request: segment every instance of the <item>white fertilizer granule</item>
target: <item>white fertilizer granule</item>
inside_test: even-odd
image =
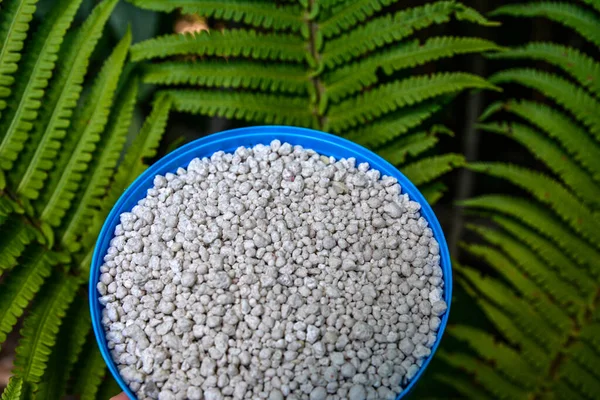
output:
[[[426,220],[420,214],[420,205],[402,194],[396,179],[381,175],[364,163],[356,166],[353,158],[337,160],[277,140],[268,145],[237,149],[232,155],[220,151],[208,158],[191,160],[188,168],[154,178],[154,186],[130,213],[122,213],[106,256],[97,287],[104,308],[102,320],[109,348],[123,378],[140,399],[271,399],[343,400],[394,399],[410,379],[414,377],[435,341],[441,315],[446,311],[438,245]]]

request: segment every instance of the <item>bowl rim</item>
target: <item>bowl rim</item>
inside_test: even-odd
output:
[[[230,152],[241,146],[247,147],[253,144],[267,144],[280,137],[286,139],[281,141],[311,149],[310,145],[301,143],[303,139],[321,142],[328,149],[344,151],[345,155],[333,154],[336,159],[354,157],[360,162],[368,162],[371,168],[379,170],[381,174],[391,176],[397,179],[403,194],[407,193],[412,201],[418,202],[421,206],[421,214],[427,221],[439,245],[440,253],[440,266],[443,272],[444,290],[444,299],[447,304],[447,310],[442,316],[435,343],[431,349],[431,353],[424,361],[416,374],[395,399],[399,400],[410,393],[425,371],[440,344],[447,325],[450,312],[453,285],[451,260],[447,243],[441,226],[432,208],[414,184],[393,165],[367,148],[341,137],[313,129],[289,126],[267,125],[232,129],[204,136],[176,149],[158,160],[141,173],[125,190],[113,206],[105,220],[97,239],[91,261],[89,287],[89,304],[94,335],[102,356],[109,370],[119,385],[130,399],[138,399],[121,376],[110,354],[101,320],[101,307],[96,287],[100,274],[99,270],[121,213],[130,211],[137,202],[146,195],[146,191],[151,187],[154,176],[174,171],[179,167],[187,167],[189,161],[181,162],[171,169],[170,164],[194,153],[200,153],[202,149],[212,146],[216,148],[212,153],[220,150],[217,145],[236,140],[240,145],[229,146],[225,151]],[[207,152],[191,157],[206,157]],[[288,142],[290,138],[297,139],[296,143]],[[319,150],[315,150],[320,154],[328,155]],[[151,176],[150,186],[147,182]],[[133,200],[132,206],[127,206]]]

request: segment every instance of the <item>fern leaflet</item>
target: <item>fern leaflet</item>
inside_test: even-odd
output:
[[[442,175],[452,170],[453,168],[465,165],[465,160],[462,155],[449,153],[443,155],[433,156],[421,159],[403,167],[401,169],[404,175],[408,177],[410,181],[416,185],[421,185],[432,181]]]
[[[564,25],[576,31],[585,39],[600,47],[600,32],[598,28],[600,21],[592,12],[576,5],[563,2],[552,2],[544,1],[525,4],[504,5],[500,7],[490,14],[494,16],[499,15],[508,15],[516,17],[544,17]]]
[[[37,198],[47,176],[47,172],[53,165],[52,160],[57,156],[61,141],[66,136],[66,128],[82,89],[82,84],[90,56],[101,35],[104,25],[118,0],[105,0],[97,6],[81,28],[77,32],[65,56],[64,69],[51,87],[48,99],[48,108],[40,120],[48,123],[40,123],[38,131],[29,143],[29,149],[23,157],[20,164],[27,167],[24,171],[16,171],[17,193],[29,199]]]
[[[381,150],[378,151],[378,154],[394,165],[398,165],[404,162],[407,156],[415,156],[421,154],[434,146],[439,141],[434,135],[428,132],[419,132],[414,134],[401,138],[394,142],[387,145]]]
[[[398,2],[398,0],[357,0],[334,8],[331,12],[329,18],[319,23],[320,32],[327,38],[341,33],[354,27],[359,23],[363,22],[374,14],[381,11],[384,7]]]
[[[512,69],[501,71],[490,78],[490,82],[497,83],[514,82],[537,90],[549,97],[567,109],[589,128],[591,132],[595,134],[596,138],[600,140],[600,116],[597,111],[600,107],[600,103],[582,88],[572,84],[554,74],[538,71],[534,69]]]
[[[17,322],[18,318],[22,315],[24,310],[42,285],[45,279],[49,276],[52,263],[51,258],[46,255],[46,251],[39,246],[34,246],[28,250],[27,258],[23,261],[21,266],[6,277],[0,288],[0,343],[3,343],[10,332]]]
[[[15,367],[15,375],[21,377],[26,383],[38,384],[45,370],[51,348],[55,343],[59,328],[66,311],[75,296],[79,283],[79,278],[66,277],[61,274],[55,274],[45,286],[37,297],[29,315],[25,320],[21,333],[22,337],[16,350]]]
[[[20,400],[21,398],[23,385],[23,381],[20,377],[12,376],[9,381],[7,386],[4,390],[2,394],[1,400]]]
[[[267,94],[259,94],[239,92],[205,91],[197,90],[166,90],[165,94],[172,99],[174,110],[212,116],[217,116],[229,118],[242,119],[248,121],[265,122],[269,124],[277,124],[281,123],[293,125],[316,126],[316,121],[309,107],[309,102],[307,98],[297,97],[289,97]]]
[[[458,203],[466,206],[480,208],[496,211],[509,215],[522,222],[551,239],[561,248],[573,258],[579,261],[582,265],[593,266],[600,257],[600,253],[589,244],[580,238],[570,229],[555,218],[554,214],[537,204],[525,199],[500,195],[487,195],[463,201]]]
[[[490,54],[489,57],[494,58],[512,59],[517,58],[528,58],[547,62],[559,67],[578,81],[583,86],[587,87],[597,95],[600,95],[600,65],[594,59],[574,48],[552,43],[530,43],[525,46]]]
[[[573,229],[592,241],[596,246],[600,245],[595,239],[597,236],[595,227],[599,223],[598,216],[594,215],[586,206],[582,204],[568,191],[560,184],[556,181],[542,174],[518,166],[499,163],[472,163],[468,167],[475,171],[481,172],[507,180],[531,193],[536,198],[542,202],[547,204],[561,216]]]
[[[54,8],[50,15],[44,20],[39,32],[34,36],[31,50],[25,53],[24,65],[19,75],[23,77],[17,85],[15,93],[16,107],[9,109],[0,127],[0,131],[4,135],[0,143],[0,168],[10,170],[29,135],[35,121],[38,115],[38,111],[42,104],[41,100],[55,65],[56,56],[66,33],[82,0],[66,0]]]
[[[313,89],[306,69],[296,65],[274,64],[262,64],[239,60],[222,61],[218,60],[204,60],[200,62],[168,62],[150,65],[146,68],[143,79],[145,83],[174,85],[185,84],[199,85],[209,87],[258,89],[265,91],[296,93],[304,94]]]
[[[421,65],[431,61],[460,54],[481,52],[501,49],[492,42],[479,38],[457,37],[434,37],[423,43],[417,40],[403,44],[344,67],[336,69],[324,77],[326,94],[328,98],[335,102],[346,96],[378,82],[377,72],[381,70],[387,75],[391,75],[396,71]]]
[[[488,21],[473,10],[453,1],[438,1],[433,3],[411,8],[392,15],[387,15],[372,20],[346,34],[327,42],[323,50],[322,61],[325,66],[330,68],[351,60],[383,46],[397,42],[410,35],[416,30],[423,29],[434,24],[440,24],[449,21],[452,15],[479,23],[484,23]],[[465,12],[469,9],[473,12]]]
[[[395,113],[346,133],[344,137],[359,144],[369,147],[376,147],[385,144],[407,132],[411,128],[416,127],[441,108],[436,102],[429,102],[412,107],[404,108]]]
[[[76,115],[74,123],[74,132],[70,131],[63,143],[63,148],[54,164],[53,170],[50,172],[48,181],[38,201],[39,217],[42,221],[46,221],[52,226],[58,226],[68,209],[91,159],[97,143],[107,121],[113,98],[131,41],[131,33],[128,29],[125,37],[121,40],[103,66],[91,90],[88,104],[81,108],[81,115]]]
[[[503,110],[510,112],[538,126],[551,137],[555,139],[578,161],[588,170],[592,173],[594,180],[600,181],[600,149],[596,144],[595,140],[588,135],[586,131],[581,128],[568,117],[561,112],[546,105],[525,100],[510,100],[504,104],[496,103],[488,107],[487,114],[490,115],[501,108],[496,106],[502,106]]]
[[[307,26],[301,18],[301,8],[295,5],[283,6],[267,1],[227,0],[172,0],[168,1],[160,0],[128,0],[133,4],[139,7],[156,11],[170,12],[180,8],[183,14],[196,14],[202,17],[211,17],[216,19],[242,23],[261,28],[280,30],[289,30],[298,32]]]
[[[87,343],[84,355],[81,357],[81,361],[77,369],[78,373],[74,381],[74,390],[76,393],[80,393],[80,400],[96,400],[96,394],[106,372],[106,365],[96,345],[95,340],[91,343]]]
[[[561,366],[558,375],[571,383],[582,393],[588,398],[593,399],[597,398],[597,394],[600,393],[600,380],[588,370],[580,365],[572,358],[566,360]],[[582,398],[580,394],[577,398]]]
[[[332,106],[328,120],[328,129],[337,132],[373,119],[402,107],[409,106],[440,95],[455,93],[468,88],[492,89],[495,87],[483,79],[473,74],[458,73],[439,73],[428,76],[419,76],[383,85],[361,95],[347,100],[337,105]]]
[[[574,162],[554,143],[548,140],[542,135],[536,131],[522,124],[514,123],[509,125],[493,124],[488,124],[480,125],[481,129],[491,132],[499,133],[510,137],[516,140],[532,152],[534,156],[544,163],[556,174],[562,179],[565,184],[571,188],[573,193],[590,205],[597,207],[600,203],[600,188],[582,168]]]
[[[131,122],[138,90],[138,83],[135,79],[125,90],[123,94],[114,106],[116,113],[112,114],[107,128],[98,145],[98,149],[90,165],[90,173],[86,175],[81,185],[81,190],[73,204],[72,209],[67,215],[67,220],[63,222],[60,244],[74,253],[80,248],[81,244],[76,238],[88,229],[92,218],[96,210],[102,203],[102,198],[105,194],[126,141],[127,135]]]
[[[187,34],[181,34],[167,35],[135,44],[131,48],[132,61],[139,61],[154,58],[163,58],[174,55],[181,55],[188,54],[202,56],[237,57],[239,56],[262,60],[275,60],[301,62],[305,61],[308,54],[305,48],[305,43],[301,38],[294,35],[278,33],[259,33],[252,31],[236,29],[210,32],[203,31],[194,36]]]
[[[5,220],[1,226],[3,232],[10,232],[10,234],[2,235],[0,237],[0,273],[1,273],[14,267],[17,263],[17,259],[23,252],[28,244],[33,240],[35,236],[32,228],[28,225],[18,216],[12,215]]]
[[[430,205],[434,205],[442,198],[444,194],[448,189],[446,185],[440,182],[433,183],[427,184],[419,188],[422,194]]]
[[[489,393],[479,386],[475,385],[472,381],[464,376],[466,374],[458,375],[453,375],[446,374],[442,375],[436,375],[433,379],[453,388],[461,394],[464,399],[481,400],[492,400],[493,398],[490,393]],[[440,354],[444,354],[444,350],[440,350]]]
[[[6,18],[0,25],[0,114],[7,104],[5,100],[11,93],[11,87],[15,80],[13,75],[17,70],[25,40],[29,29],[30,22],[36,9],[36,4],[38,0],[19,0],[11,3],[8,9],[3,13]]]

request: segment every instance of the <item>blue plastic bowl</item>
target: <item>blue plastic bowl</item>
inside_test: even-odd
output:
[[[418,189],[400,172],[392,165],[377,155],[363,147],[345,139],[333,135],[310,129],[284,126],[259,126],[225,131],[202,138],[181,147],[162,158],[140,175],[128,188],[118,200],[108,216],[99,235],[93,256],[90,275],[89,292],[90,306],[93,328],[101,353],[110,371],[120,386],[131,399],[137,398],[121,376],[110,354],[101,322],[101,310],[102,306],[99,302],[96,287],[100,274],[99,270],[112,238],[121,213],[130,211],[146,194],[147,190],[153,186],[153,180],[156,175],[163,175],[169,172],[173,173],[180,167],[186,168],[190,161],[197,157],[208,157],[218,151],[232,152],[241,146],[253,146],[257,144],[268,144],[275,139],[295,145],[300,145],[324,155],[340,158],[354,157],[359,162],[368,162],[372,168],[378,170],[384,175],[395,177],[402,188],[402,193],[407,193],[411,200],[418,202],[421,206],[421,214],[428,222],[439,245],[441,258],[441,265],[444,276],[444,294],[448,309],[442,318],[435,343],[430,356],[424,361],[420,369],[407,386],[398,396],[397,400],[407,395],[416,384],[434,355],[443,335],[448,319],[452,294],[452,278],[451,261],[447,244],[441,227],[432,209]]]

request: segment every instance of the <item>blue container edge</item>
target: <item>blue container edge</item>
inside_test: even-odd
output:
[[[421,204],[421,213],[427,221],[439,245],[444,284],[444,298],[448,307],[442,318],[438,329],[436,341],[431,349],[431,353],[424,361],[416,374],[395,400],[400,400],[411,392],[431,361],[443,337],[450,313],[452,293],[452,275],[451,260],[446,240],[440,224],[431,207],[417,188],[394,166],[373,152],[349,140],[324,132],[306,128],[272,125],[239,128],[212,134],[193,141],[169,153],[150,166],[135,179],[121,195],[111,210],[104,223],[97,239],[91,262],[89,287],[90,310],[94,334],[104,360],[116,381],[131,400],[137,398],[121,376],[110,354],[101,322],[101,309],[96,288],[99,277],[99,270],[121,213],[128,211],[144,196],[151,185],[146,184],[147,179],[151,182],[156,175],[174,171],[179,167],[186,167],[193,158],[206,156],[220,150],[229,152],[240,146],[247,146],[260,143],[267,144],[276,139],[310,149],[315,147],[302,144],[301,139],[315,140],[330,144],[332,148],[347,150],[347,155],[329,154],[315,149],[319,154],[334,155],[336,159],[354,157],[360,162],[367,161],[372,168],[379,170],[382,174],[396,177],[402,189],[402,193],[407,193],[411,199]],[[240,139],[232,150],[219,148],[222,143],[235,139]],[[179,163],[173,168],[165,169],[170,164],[187,156],[192,156],[186,163]],[[200,148],[212,146],[216,148],[208,153],[197,154]],[[301,140],[295,143],[284,139],[285,135]]]

